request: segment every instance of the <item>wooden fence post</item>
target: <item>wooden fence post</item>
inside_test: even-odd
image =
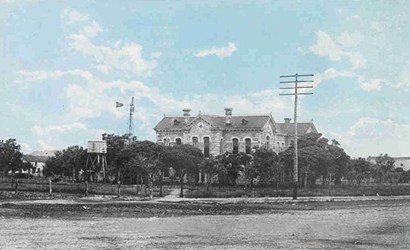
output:
[[[52,182],[51,178],[47,179],[49,180],[49,193],[51,197],[52,194]]]

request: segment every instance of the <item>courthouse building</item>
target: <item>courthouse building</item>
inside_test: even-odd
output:
[[[270,149],[278,153],[283,151],[293,143],[294,139],[294,128],[295,124],[291,122],[291,119],[286,118],[280,123],[274,120],[271,114],[261,115],[233,115],[232,108],[225,108],[225,116],[202,114],[200,113],[194,117],[190,115],[190,109],[183,109],[183,116],[166,116],[155,126],[156,136],[156,141],[158,144],[167,145],[190,144],[202,150],[205,156],[222,154],[228,151],[234,153],[241,152],[250,153],[255,146]],[[318,132],[313,122],[303,122],[298,124],[298,135],[300,136],[310,132]]]

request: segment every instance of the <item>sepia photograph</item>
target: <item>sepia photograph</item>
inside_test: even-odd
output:
[[[0,0],[0,249],[408,249],[410,245],[410,115],[410,1],[404,0],[35,0]]]

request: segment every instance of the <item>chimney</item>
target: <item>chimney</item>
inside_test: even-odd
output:
[[[292,118],[284,118],[285,123],[290,123],[291,119]]]
[[[191,109],[187,108],[183,109],[183,114],[185,123],[189,123],[188,122],[190,116],[190,113]]]
[[[225,124],[227,125],[231,125],[232,112],[232,108],[225,108],[225,114],[226,120]]]

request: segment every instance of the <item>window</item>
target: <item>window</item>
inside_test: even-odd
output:
[[[251,140],[250,138],[246,138],[245,141],[245,146],[246,154],[250,154],[251,152]]]
[[[234,138],[235,139],[232,139],[233,146],[232,150],[233,154],[237,154],[239,151],[239,144],[238,139]]]
[[[169,139],[168,138],[164,138],[163,141],[163,142],[165,146],[169,146]]]
[[[205,137],[203,138],[204,140],[204,155],[205,157],[209,157],[209,153],[210,145],[209,137]]]
[[[196,146],[198,142],[198,137],[192,137],[192,141],[194,146]]]
[[[266,136],[265,146],[266,147],[264,148],[268,150],[270,147],[270,136]]]
[[[170,177],[170,169],[165,169],[163,172],[163,177]]]
[[[176,138],[175,141],[176,141],[176,145],[181,145],[182,143],[182,142],[181,138]]]
[[[281,152],[280,143],[281,142],[277,142],[277,152]]]

